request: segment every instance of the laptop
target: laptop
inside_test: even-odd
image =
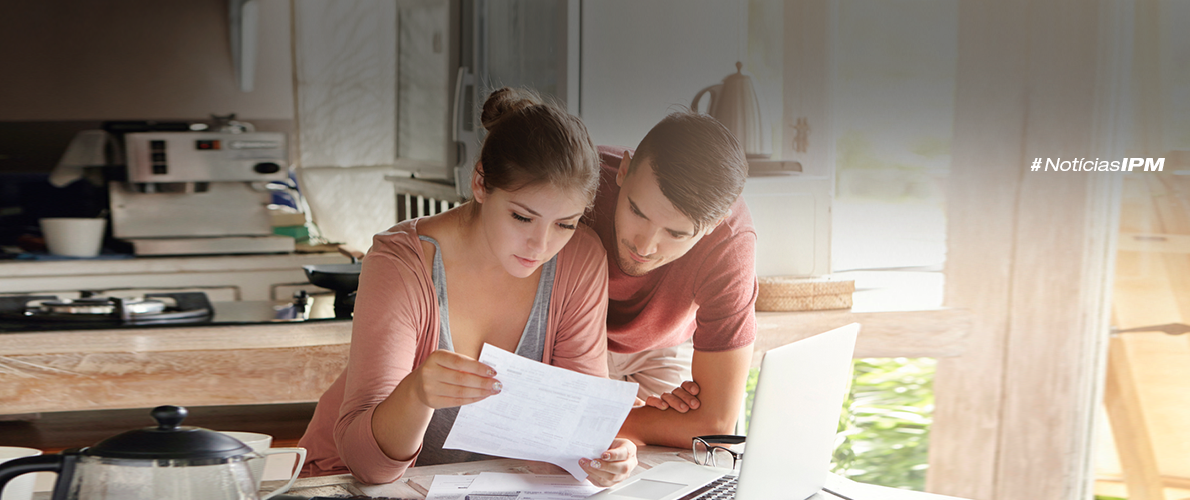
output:
[[[743,460],[737,477],[734,470],[699,465],[689,462],[665,462],[588,498],[595,500],[689,500],[705,498],[749,500],[836,498],[820,492],[827,479],[841,408],[850,384],[853,352],[860,325],[854,323],[768,351],[763,359],[753,405]],[[733,486],[736,490],[733,496],[722,491]]]

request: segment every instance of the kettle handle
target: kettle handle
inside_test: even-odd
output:
[[[24,457],[8,461],[0,466],[0,492],[2,492],[7,483],[18,476],[34,472],[59,472],[62,470],[63,460],[61,455],[54,454],[52,455],[41,455]]]
[[[698,105],[701,98],[704,93],[711,92],[711,97],[708,106],[707,114],[711,114],[713,107],[719,91],[724,84],[721,83],[709,86],[699,91],[694,98],[691,105],[691,110],[698,113]]]
[[[0,494],[10,480],[22,475],[34,472],[55,472],[59,476],[54,486],[52,498],[57,500],[65,497],[78,455],[77,450],[69,450],[60,454],[42,455],[25,457],[12,460],[0,464]]]

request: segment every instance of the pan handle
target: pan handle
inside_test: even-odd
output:
[[[364,258],[364,252],[358,250],[353,247],[346,245],[338,245],[337,248],[338,252],[350,258],[351,258],[353,264],[358,263],[360,259]]]

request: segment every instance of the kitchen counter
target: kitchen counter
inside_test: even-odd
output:
[[[165,403],[189,406],[314,402],[346,366],[352,323],[344,319],[315,322],[225,326],[193,326],[0,334],[0,415],[56,411],[154,407]],[[759,365],[762,353],[772,348],[855,321],[863,325],[856,347],[856,357],[945,357],[961,355],[971,322],[965,310],[937,309],[921,311],[877,312],[825,311],[757,314],[759,330],[752,364]]]
[[[351,328],[349,319],[306,322],[224,326],[188,326],[0,334],[0,415],[60,411],[153,407],[164,403],[191,406],[314,402],[346,366]]]
[[[971,325],[971,313],[964,309],[936,308],[932,309],[897,311],[857,312],[850,310],[836,310],[793,312],[756,312],[758,327],[752,364],[758,368],[763,353],[768,350],[854,322],[862,325],[855,349],[855,358],[872,358],[919,357],[942,358],[959,356],[964,352]]]
[[[171,289],[188,288],[209,290],[213,300],[285,300],[293,287],[310,286],[300,266],[311,264],[347,263],[347,257],[337,253],[230,255],[162,257],[139,257],[122,259],[22,260],[0,260],[0,295],[36,292],[76,292],[80,290],[144,289]]]

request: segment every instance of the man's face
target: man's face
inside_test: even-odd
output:
[[[631,157],[625,152],[615,181],[620,187],[615,213],[615,230],[617,242],[615,249],[615,258],[623,272],[631,276],[641,276],[684,255],[707,233],[715,226],[710,224],[697,234],[694,230],[695,224],[674,206],[663,194],[653,173],[651,160],[642,162],[631,174],[627,173]]]

